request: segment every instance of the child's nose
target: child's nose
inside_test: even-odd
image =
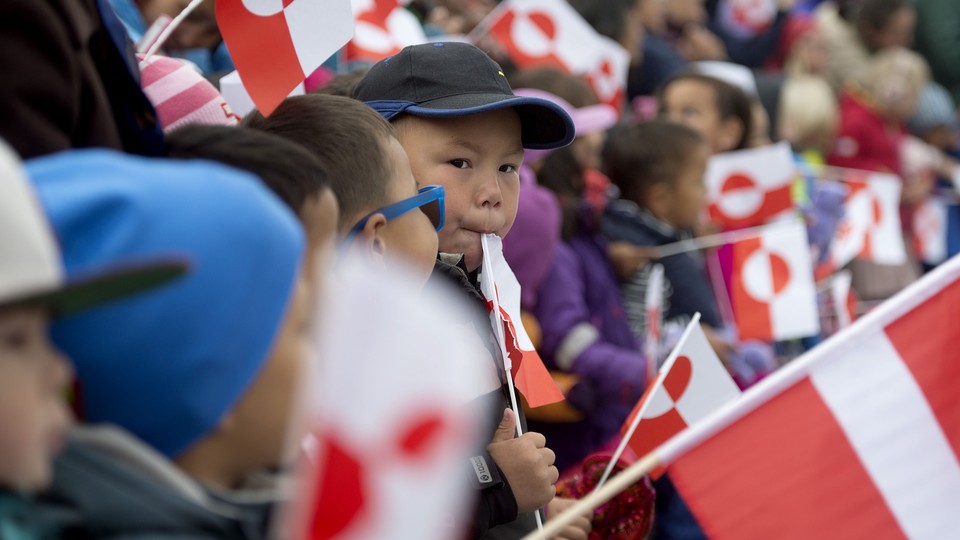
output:
[[[501,206],[503,197],[499,181],[495,174],[492,178],[486,178],[479,190],[478,195],[478,201],[480,206],[486,208],[498,208]]]

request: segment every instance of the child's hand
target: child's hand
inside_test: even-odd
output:
[[[607,252],[617,275],[622,280],[629,280],[644,266],[651,260],[655,258],[657,252],[656,248],[647,246],[637,246],[628,242],[617,241],[619,242],[612,242],[608,245]]]
[[[545,446],[545,438],[541,433],[529,432],[515,439],[517,418],[510,408],[504,410],[503,418],[495,433],[492,441],[487,448],[488,452],[507,479],[517,503],[519,512],[529,512],[541,508],[553,499],[556,491],[555,484],[559,476],[558,470],[553,464],[555,460],[555,453]]]
[[[593,512],[591,511],[586,515],[582,515],[578,517],[561,531],[559,535],[555,536],[553,540],[587,540],[592,529],[591,518]],[[576,499],[565,498],[561,497],[556,497],[548,504],[547,515],[547,519],[565,511],[577,501]]]

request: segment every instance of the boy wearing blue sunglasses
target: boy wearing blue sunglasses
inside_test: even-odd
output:
[[[421,185],[413,176],[408,158],[392,126],[371,109],[358,101],[343,97],[312,94],[288,98],[267,118],[255,112],[244,119],[244,126],[278,135],[301,144],[319,159],[340,206],[339,233],[346,249],[355,250],[386,271],[397,261],[405,262],[425,283],[432,270],[438,248],[437,231],[442,230],[444,217],[444,191],[443,187]]]

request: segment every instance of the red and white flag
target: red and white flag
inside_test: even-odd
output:
[[[476,331],[451,325],[450,320],[469,320],[469,309],[442,291],[422,291],[418,281],[399,271],[379,274],[362,261],[348,257],[342,261],[337,285],[325,291],[326,304],[315,344],[318,360],[301,393],[304,400],[299,424],[307,437],[294,436],[304,456],[295,475],[301,490],[288,521],[285,536],[308,539],[417,538],[440,540],[464,535],[473,513],[468,480],[469,457],[487,441],[477,440],[485,419],[494,413],[464,404],[482,393],[499,387],[499,381],[490,366],[489,353],[480,341],[462,338]],[[478,381],[487,379],[486,387],[478,388]]]
[[[856,298],[852,291],[852,275],[850,271],[842,271],[833,276],[830,290],[832,303],[834,308],[837,322],[837,328],[842,329],[851,325],[856,319]]]
[[[644,307],[645,311],[645,328],[644,351],[648,368],[647,381],[653,381],[657,374],[662,336],[664,297],[664,269],[662,265],[658,264],[652,266],[648,276]]]
[[[481,237],[483,256],[480,280],[481,292],[486,300],[495,334],[505,354],[503,359],[505,371],[509,372],[516,387],[525,398],[529,406],[533,408],[561,401],[565,398],[553,380],[538,354],[521,322],[520,295],[520,285],[505,259],[502,250],[502,240],[494,234],[486,234]]]
[[[792,197],[792,183],[795,177],[795,167],[790,147],[786,142],[770,146],[724,153],[713,156],[709,160],[705,179],[708,193],[708,213],[710,219],[728,229],[734,229],[758,225],[789,213],[794,207]]]
[[[960,258],[955,257],[860,319],[847,329],[749,389],[735,405],[728,407],[663,446],[659,455],[671,478],[708,537],[718,539],[899,538],[935,539],[955,537],[960,528],[960,404],[955,383],[960,379],[960,336],[955,325],[960,316]]]
[[[725,404],[738,398],[741,392],[712,348],[701,328],[698,313],[688,326],[673,352],[654,381],[648,388],[621,429],[624,441],[637,456],[644,456],[680,432],[704,418]]]
[[[819,314],[812,262],[805,227],[800,221],[770,225],[757,236],[738,241],[733,246],[734,267],[732,274],[733,283],[732,292],[733,308],[741,339],[782,340],[819,334]]]
[[[901,264],[907,261],[901,227],[899,206],[901,187],[899,178],[891,174],[849,170],[849,175],[844,179],[849,189],[845,202],[845,214],[838,225],[837,233],[831,245],[830,262],[833,268],[841,268],[855,258],[891,265]]]
[[[355,34],[347,45],[344,51],[346,61],[374,63],[398,53],[406,46],[424,43],[428,41],[421,25],[417,18],[396,0],[352,0],[352,4],[355,21]]]
[[[543,66],[554,67],[566,72],[584,76],[591,85],[600,101],[621,110],[625,101],[626,80],[630,62],[630,54],[617,42],[599,34],[564,0],[505,0],[478,27],[502,47],[517,67],[524,69]]]
[[[350,39],[354,29],[350,0],[216,0],[216,15],[219,28],[247,92],[262,114],[269,115],[290,92]]]
[[[947,258],[948,222],[949,224],[947,202],[942,198],[935,196],[930,196],[913,211],[913,226],[912,230],[915,250],[921,261],[931,265],[939,264]]]

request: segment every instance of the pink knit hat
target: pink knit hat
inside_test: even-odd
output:
[[[161,126],[168,133],[183,125],[194,124],[234,126],[239,122],[239,118],[212,84],[188,63],[169,57],[155,55],[144,61],[142,55],[138,55],[141,62],[141,85],[144,92],[156,109]]]

